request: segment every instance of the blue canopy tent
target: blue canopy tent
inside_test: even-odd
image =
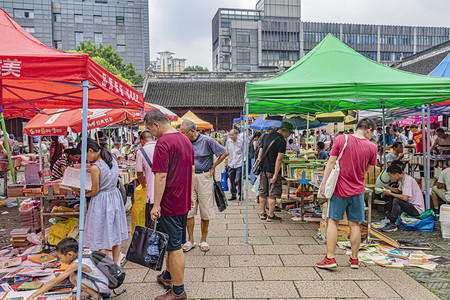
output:
[[[273,126],[277,127],[281,126],[281,122],[280,121],[270,120],[265,120],[263,114],[259,115],[249,127],[250,129],[259,131],[263,130],[267,130],[268,127]]]

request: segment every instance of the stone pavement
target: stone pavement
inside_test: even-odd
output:
[[[401,270],[388,269],[377,266],[363,266],[358,270],[351,269],[348,264],[348,258],[342,250],[338,250],[336,257],[339,267],[332,271],[322,270],[315,267],[316,262],[324,258],[327,247],[316,239],[317,224],[312,223],[302,224],[292,221],[287,213],[278,213],[283,218],[282,222],[269,222],[259,220],[259,206],[250,199],[249,212],[249,244],[245,238],[245,206],[233,200],[225,211],[217,214],[211,221],[208,241],[212,249],[206,253],[201,252],[198,246],[186,254],[185,286],[189,299],[270,299],[274,298],[283,299],[299,298],[314,299],[411,299],[430,300],[439,298]],[[156,283],[157,272],[153,271],[127,261],[124,266],[127,274],[124,286],[127,290],[125,294],[114,299],[120,300],[131,299],[139,300],[143,299],[147,300],[164,293],[164,289]],[[195,235],[197,244],[200,237],[199,220],[196,221]]]

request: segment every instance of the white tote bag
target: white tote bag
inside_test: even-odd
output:
[[[327,199],[330,199],[333,195],[336,186],[340,171],[340,166],[339,162],[347,145],[348,140],[348,136],[349,135],[345,134],[345,143],[343,148],[339,156],[336,161],[334,166],[330,173],[325,185],[325,189],[324,194]],[[322,181],[321,185],[321,187],[323,183]]]

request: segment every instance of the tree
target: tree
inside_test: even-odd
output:
[[[205,68],[197,65],[195,66],[189,66],[184,69],[184,71],[188,71],[203,72],[209,72],[208,68]]]
[[[127,64],[123,61],[122,57],[113,49],[111,45],[106,46],[106,47],[101,44],[97,45],[88,40],[86,43],[82,42],[79,43],[75,51],[69,51],[76,53],[86,53],[96,62],[114,75],[123,80],[129,84],[138,85],[142,85],[144,79],[144,75],[137,72],[135,66],[131,62]]]

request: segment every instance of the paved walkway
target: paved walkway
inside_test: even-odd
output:
[[[315,267],[316,262],[322,259],[326,252],[326,246],[317,242],[315,229],[319,226],[313,223],[303,224],[291,221],[288,214],[279,213],[284,221],[268,223],[259,219],[259,206],[250,199],[249,218],[249,245],[245,240],[245,207],[233,200],[225,211],[217,214],[211,222],[208,240],[212,249],[205,254],[197,247],[186,254],[185,286],[189,299],[210,299],[214,298],[231,299],[270,299],[274,298],[285,299],[297,298],[318,299],[358,299],[363,298],[380,299],[412,299],[428,300],[440,299],[413,279],[403,271],[383,268],[378,266],[364,266],[357,270],[351,269],[348,265],[348,258],[341,249],[336,256],[339,267],[332,271],[322,270]],[[124,285],[128,292],[114,299],[120,300],[131,299],[151,299],[160,294],[164,293],[164,289],[156,283],[157,272],[149,270],[127,261],[124,267],[127,273]],[[199,219],[194,230],[197,244],[200,237]]]

